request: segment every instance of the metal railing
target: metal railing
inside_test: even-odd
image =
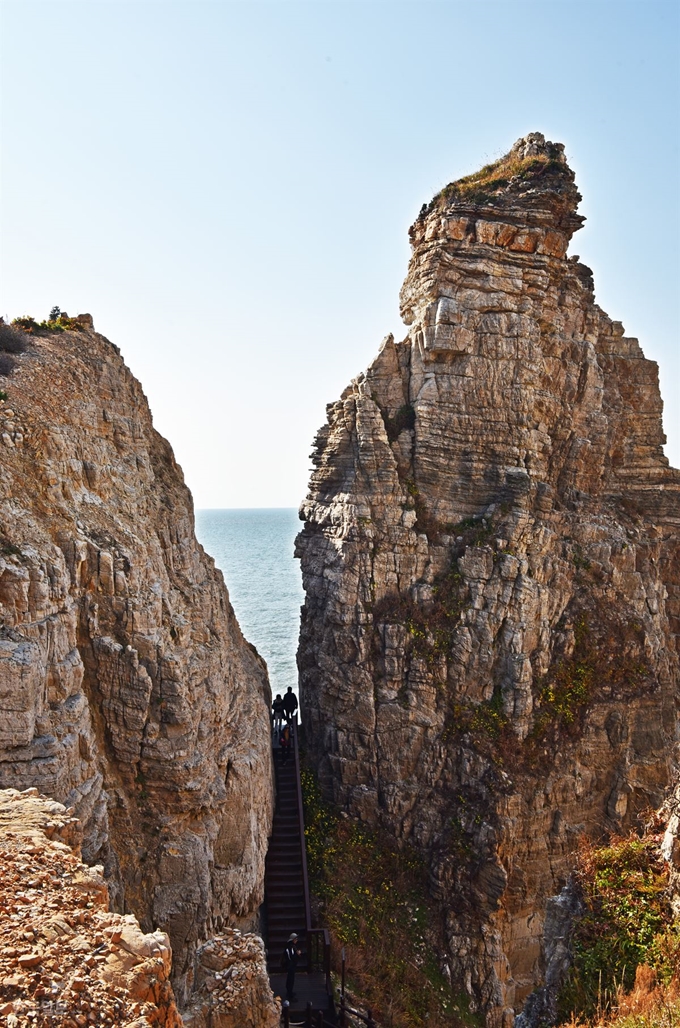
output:
[[[331,966],[330,968],[331,953],[330,936],[327,928],[314,929],[308,928],[306,933],[307,939],[307,948],[308,970],[313,971],[322,971],[325,975],[327,992],[330,996],[332,993],[330,978]]]
[[[307,959],[308,971],[320,970],[324,972],[327,996],[332,996],[332,988],[330,974],[330,960],[331,956],[330,937],[327,929],[312,929],[311,906],[306,850],[304,812],[301,782],[297,714],[291,721],[292,730],[293,748],[300,836],[302,872],[304,895]]]
[[[332,1023],[327,1020],[322,1009],[314,1012],[311,1002],[307,1004],[303,1022],[290,1020],[290,1008],[285,1005],[282,1011],[282,1023],[285,1028],[339,1028],[352,1028],[352,1019],[356,1019],[369,1028],[377,1028],[377,1024],[373,1018],[370,1009],[365,1015],[345,1004],[345,998],[341,996],[339,1018],[336,1023]]]
[[[306,928],[308,933],[311,928],[311,908],[306,851],[303,799],[302,795],[298,738],[298,726],[297,715],[294,715],[291,721],[293,743],[294,763],[295,770],[299,825],[300,831],[302,871],[303,880]]]
[[[344,995],[340,995],[340,1005],[338,1025],[342,1028],[347,1028],[351,1023],[351,1019],[353,1018],[358,1020],[369,1028],[378,1028],[369,1007],[365,1015],[350,1007],[346,1002]]]

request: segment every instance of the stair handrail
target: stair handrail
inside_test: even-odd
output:
[[[301,857],[305,907],[306,933],[312,929],[311,917],[311,908],[306,851],[304,815],[301,781],[298,741],[298,726],[297,713],[292,717],[293,737],[293,746],[299,820],[301,851]]]
[[[307,948],[308,962],[312,953],[314,954],[316,963],[322,968],[325,978],[326,991],[328,996],[332,998],[333,992],[330,975],[331,971],[330,963],[331,961],[331,955],[330,934],[327,928],[312,928],[307,930]],[[319,941],[321,944],[321,959],[319,959]]]
[[[340,1002],[339,1023],[342,1028],[346,1025],[347,1016],[353,1017],[358,1019],[369,1028],[376,1028],[376,1023],[372,1015],[372,1010],[368,1007],[365,1015],[359,1011],[354,1009],[346,1003],[344,994],[340,996]]]

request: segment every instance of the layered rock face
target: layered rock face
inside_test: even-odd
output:
[[[273,807],[268,710],[270,694],[264,662],[241,635],[220,573],[195,539],[192,501],[168,443],[155,432],[141,387],[125,366],[116,347],[94,331],[86,316],[77,330],[32,335],[11,376],[0,381],[7,394],[0,415],[0,786],[34,788],[74,808],[84,827],[84,860],[104,864],[115,907],[136,913],[145,931],[160,927],[169,934],[173,946],[175,991],[183,1002],[191,985],[193,954],[198,944],[227,924],[249,926],[262,899],[264,859]]]
[[[680,614],[680,476],[665,459],[656,366],[595,303],[591,272],[565,251],[582,220],[575,211],[580,198],[561,146],[532,133],[496,164],[447,188],[422,210],[411,230],[413,254],[402,294],[402,313],[410,331],[401,343],[388,336],[373,364],[328,409],[328,422],[318,434],[309,497],[300,510],[305,526],[297,541],[306,595],[299,652],[302,705],[310,750],[327,793],[353,814],[420,848],[429,859],[433,889],[442,901],[445,963],[492,1025],[508,1024],[563,952],[567,881],[578,836],[626,830],[641,809],[661,803],[669,778],[676,732]]]

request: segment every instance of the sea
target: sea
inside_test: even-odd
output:
[[[297,677],[296,654],[300,623],[300,608],[304,599],[299,562],[293,557],[294,539],[302,527],[296,508],[259,508],[255,509],[206,509],[196,511],[196,533],[200,542],[223,573],[232,604],[244,636],[255,646],[267,663],[273,696],[284,693],[289,685],[297,695]]]

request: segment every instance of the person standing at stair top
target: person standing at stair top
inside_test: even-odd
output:
[[[297,964],[301,953],[297,946],[298,935],[293,932],[289,937],[284,953],[284,962],[287,973],[286,982],[286,995],[288,1000],[292,1001],[296,998],[294,994],[294,983]]]
[[[283,700],[283,704],[286,716],[288,721],[291,721],[298,708],[298,701],[290,686],[289,686]]]
[[[273,726],[274,734],[280,733],[285,712],[284,702],[280,694],[277,694],[275,699],[272,704],[273,720]]]

